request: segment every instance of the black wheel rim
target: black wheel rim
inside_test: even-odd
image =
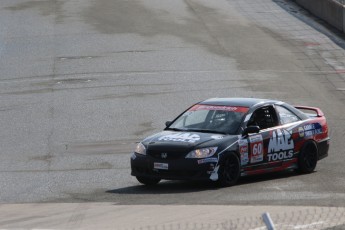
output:
[[[230,157],[226,159],[224,166],[224,176],[227,182],[230,183],[231,183],[237,179],[238,175],[239,168],[238,161],[235,161],[237,160],[233,158],[235,157]]]
[[[317,160],[317,156],[316,152],[314,148],[310,146],[308,146],[305,150],[304,154],[304,158],[305,166],[309,169],[313,169],[315,167]]]

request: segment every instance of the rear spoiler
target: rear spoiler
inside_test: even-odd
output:
[[[321,109],[315,107],[301,106],[293,106],[297,109],[304,110],[314,111],[312,112],[316,113],[316,117],[323,117],[324,115],[324,114],[321,110]],[[311,116],[315,116],[314,114]]]

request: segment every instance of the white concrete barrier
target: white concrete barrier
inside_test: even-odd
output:
[[[343,32],[345,32],[345,9],[344,4],[338,1],[334,0],[296,0],[297,3],[309,11],[316,16],[324,20],[339,30]]]

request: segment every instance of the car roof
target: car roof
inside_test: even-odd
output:
[[[248,107],[250,108],[258,104],[272,104],[279,103],[280,101],[268,99],[250,98],[211,98],[206,100],[205,100],[198,103],[199,104],[213,105],[230,106],[237,106]]]

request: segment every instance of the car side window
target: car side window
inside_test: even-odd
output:
[[[278,125],[277,116],[275,111],[273,107],[272,106],[268,106],[266,107],[260,108],[255,111],[250,119],[247,124],[247,126],[259,126],[261,130],[262,129],[265,129],[273,127]]]
[[[279,115],[280,121],[282,125],[298,121],[300,120],[298,116],[297,116],[293,113],[287,109],[281,106],[278,106],[277,104],[276,108]]]

